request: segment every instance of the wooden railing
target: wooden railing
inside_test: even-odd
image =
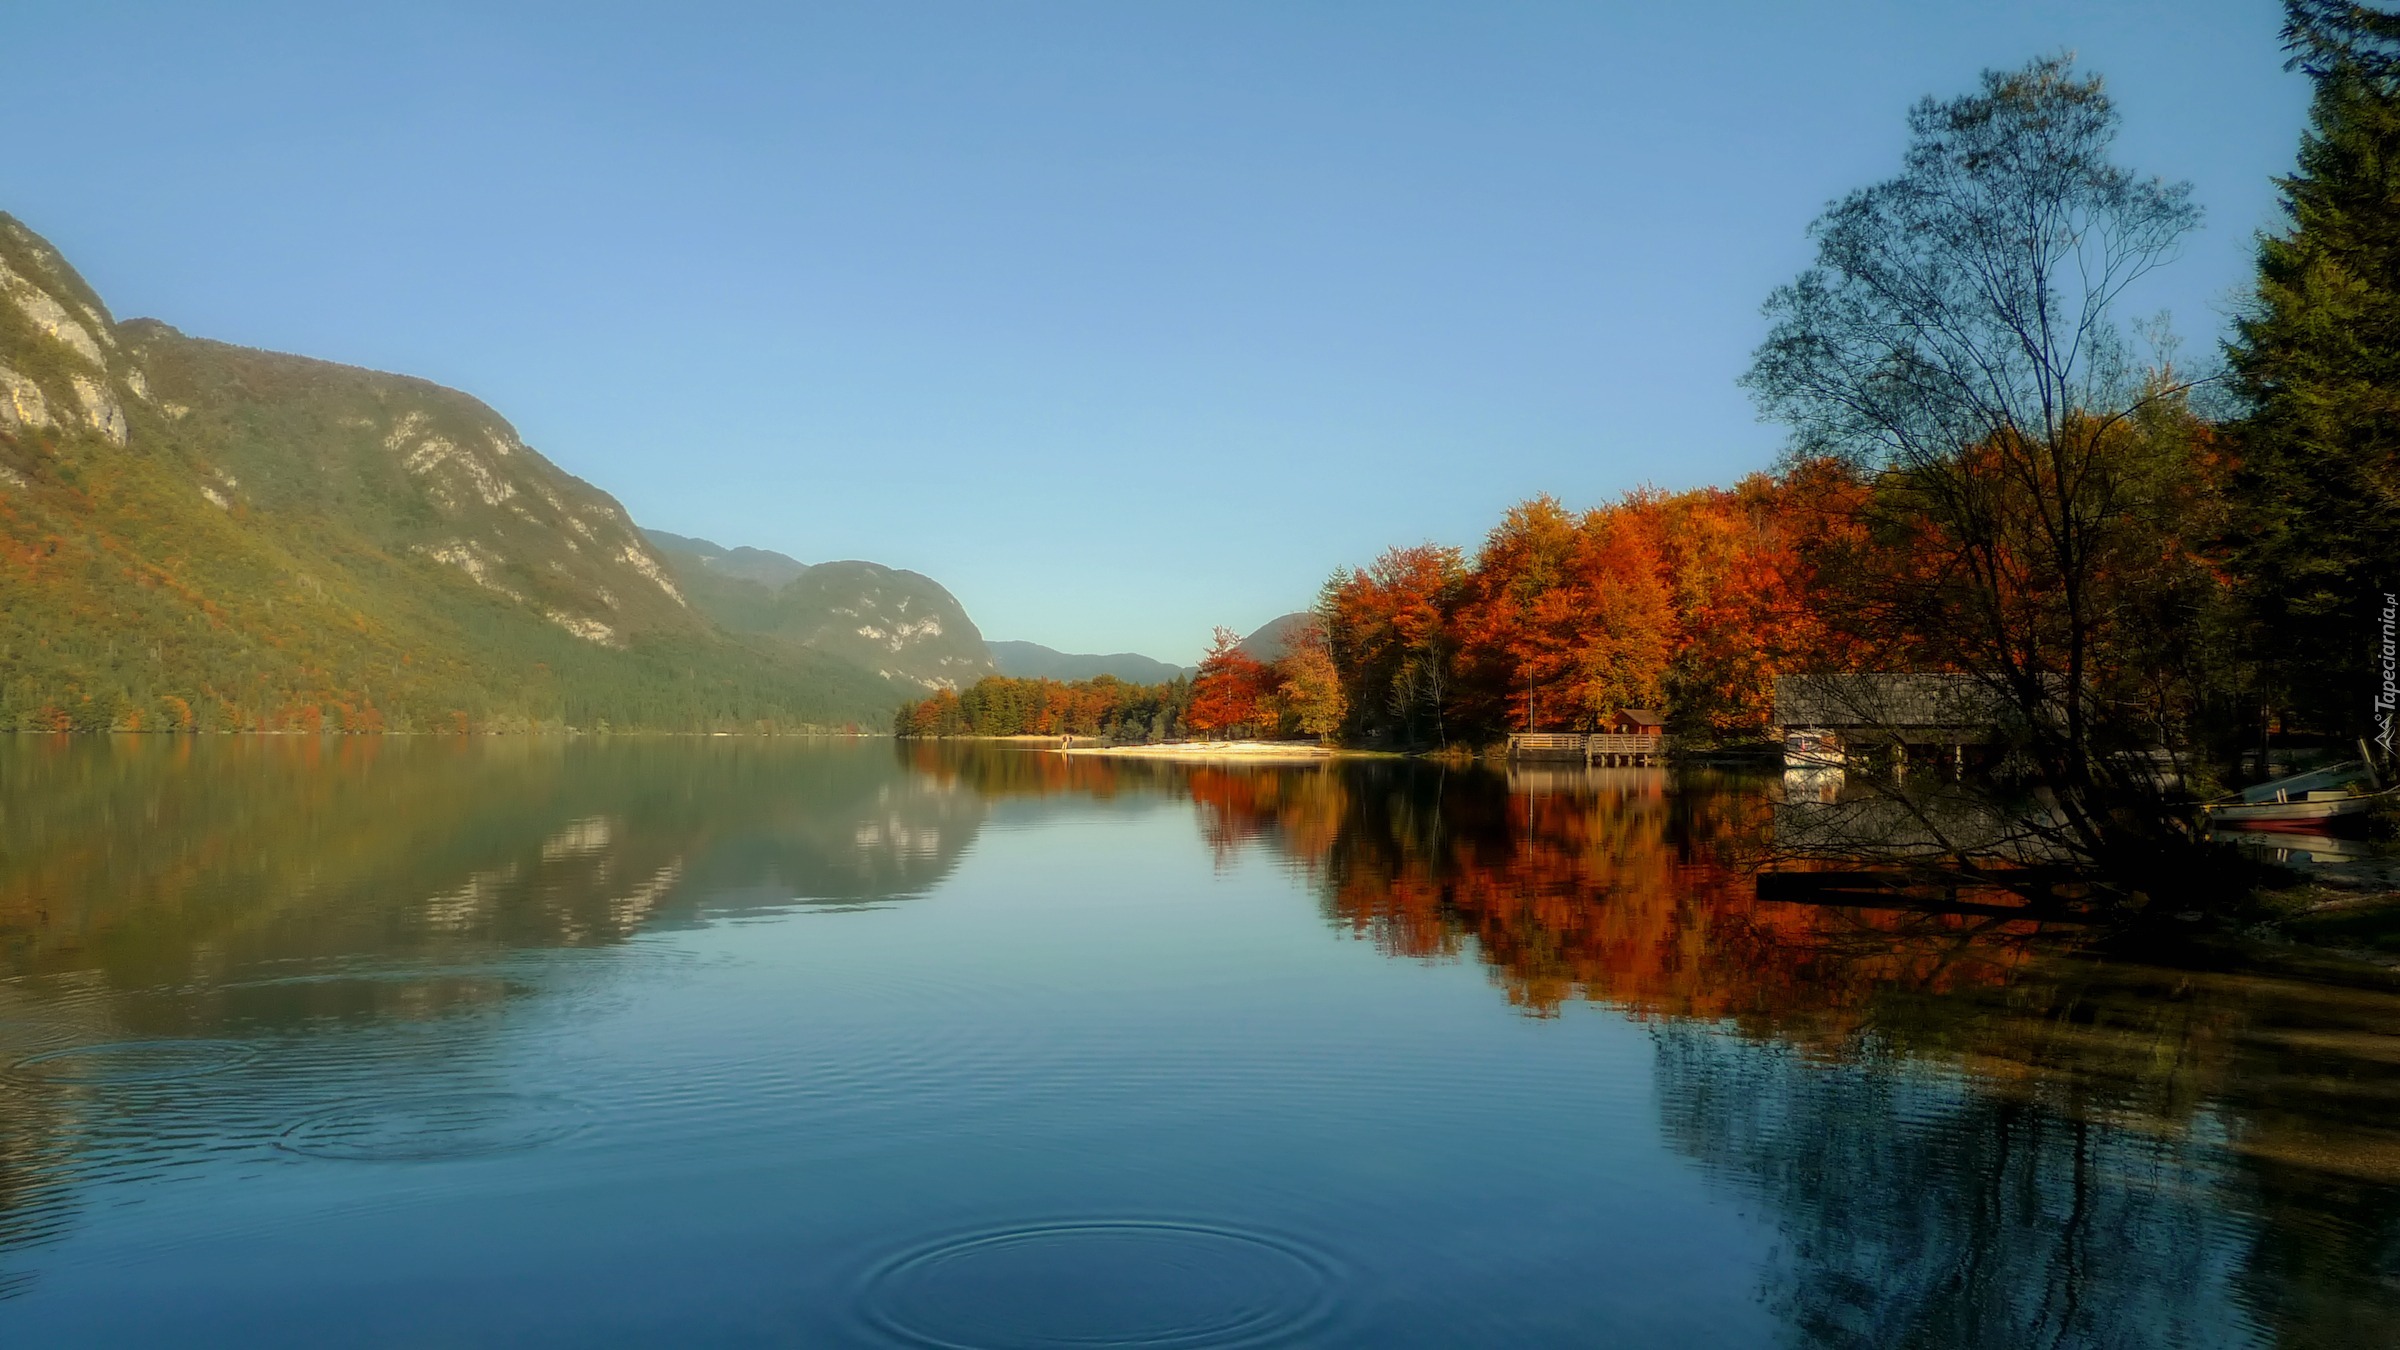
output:
[[[1588,763],[1621,762],[1655,762],[1663,757],[1664,736],[1656,734],[1616,734],[1516,733],[1509,737],[1508,750],[1511,758],[1579,758]]]
[[[1589,737],[1586,746],[1587,757],[1656,757],[1662,751],[1663,737],[1657,734],[1602,734]]]

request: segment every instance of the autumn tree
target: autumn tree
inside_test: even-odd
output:
[[[1575,586],[1571,594],[1580,610],[1579,639],[1573,653],[1573,688],[1581,726],[1596,727],[1614,711],[1637,707],[1656,708],[1663,700],[1663,682],[1675,645],[1677,627],[1666,570],[1658,495],[1640,492],[1616,507],[1591,514],[1579,531],[1573,562]]]
[[[1275,701],[1286,727],[1299,734],[1322,740],[1339,732],[1348,709],[1339,672],[1333,660],[1322,620],[1313,616],[1289,635],[1285,652],[1274,664]]]
[[[1817,262],[1767,302],[1772,329],[1745,380],[1765,414],[1790,426],[1796,453],[1840,458],[1873,475],[1885,526],[1907,534],[1914,565],[1856,576],[1863,610],[1905,618],[1925,640],[1928,661],[1971,674],[2011,712],[2020,751],[2054,808],[2025,824],[2033,854],[2079,858],[2129,896],[2178,871],[2191,840],[2159,799],[2146,754],[2157,730],[2148,716],[2123,717],[2102,686],[2129,580],[2111,569],[2129,554],[2128,530],[2147,534],[2151,470],[2138,420],[2183,391],[2149,373],[2111,317],[2125,289],[2168,259],[2199,217],[2187,186],[2141,177],[2110,160],[2118,117],[2100,82],[2059,57],[1985,75],[1975,94],[1916,105],[1901,175],[1847,195],[1814,223]]]
[[[1274,688],[1270,669],[1241,648],[1239,635],[1221,626],[1214,631],[1214,641],[1193,682],[1190,706],[1184,720],[1191,729],[1207,733],[1236,733],[1257,728],[1267,717],[1266,701]]]
[[[1366,569],[1338,571],[1326,584],[1317,607],[1332,658],[1341,675],[1350,728],[1361,735],[1419,743],[1448,740],[1447,714],[1458,644],[1450,622],[1467,575],[1459,550],[1429,544],[1389,550]]]
[[[1858,514],[1869,490],[1861,474],[1833,459],[1798,459],[1779,475],[1755,475],[1735,487],[1669,494],[1643,489],[1579,514],[1546,494],[1512,506],[1470,561],[1431,546],[1389,552],[1370,568],[1337,574],[1319,603],[1328,654],[1349,705],[1346,731],[1423,743],[1447,733],[1478,742],[1513,730],[1596,729],[1620,708],[1664,708],[1680,732],[1718,741],[1756,740],[1767,731],[1776,675],[1801,670],[1856,668],[1861,648],[1829,618],[1823,588],[1824,559],[1856,542]],[[1426,670],[1437,673],[1442,722],[1428,737],[1422,711],[1432,700]]]
[[[1852,544],[1867,490],[1857,474],[1835,461],[1796,461],[1781,475],[1753,474],[1729,489],[1702,489],[1667,500],[1663,537],[1677,626],[1677,644],[1664,679],[1664,704],[1678,733],[1720,743],[1756,742],[1773,722],[1773,689],[1778,676],[1803,672],[1891,667],[1853,644],[1833,618],[1822,575],[1824,561]]]
[[[1530,730],[1571,722],[1579,704],[1574,687],[1575,656],[1583,617],[1571,585],[1580,523],[1556,499],[1545,494],[1512,507],[1488,535],[1463,586],[1457,621],[1467,716],[1483,726]]]
[[[1472,722],[1532,729],[1540,726],[1597,727],[1619,708],[1658,706],[1678,634],[1662,533],[1667,523],[1662,494],[1644,491],[1576,518],[1546,495],[1513,508],[1487,539],[1465,583],[1454,626],[1459,638],[1461,681],[1453,700]]]
[[[1103,674],[1091,680],[1064,683],[1048,679],[989,676],[960,692],[942,688],[925,699],[904,703],[894,716],[894,734],[905,737],[1051,735],[1094,735],[1120,742],[1163,740],[1177,723],[1191,691],[1181,678],[1156,685],[1136,685]]]

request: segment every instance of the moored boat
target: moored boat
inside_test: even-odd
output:
[[[1831,731],[1795,728],[1787,732],[1784,742],[1784,764],[1788,770],[1841,770],[1847,762],[1841,735]]]
[[[2385,787],[2372,765],[2363,760],[2355,760],[2257,785],[2200,806],[2207,823],[2216,826],[2308,831],[2327,821],[2366,814],[2384,806],[2400,804],[2400,786]]]

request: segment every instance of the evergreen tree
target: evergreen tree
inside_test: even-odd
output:
[[[2400,14],[2336,0],[2286,0],[2285,42],[2291,62],[2315,82],[2313,103],[2295,174],[2280,180],[2288,226],[2260,240],[2257,293],[2227,352],[2235,381],[2251,408],[2238,430],[2236,561],[2257,653],[2275,692],[2308,723],[2353,732],[2365,723],[2367,655],[2384,590],[2400,590],[2400,218],[2393,209],[2400,190]]]

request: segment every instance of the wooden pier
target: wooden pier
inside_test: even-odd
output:
[[[1577,759],[1588,766],[1644,766],[1664,763],[1664,735],[1654,734],[1630,734],[1514,733],[1508,738],[1508,756],[1511,761]]]

